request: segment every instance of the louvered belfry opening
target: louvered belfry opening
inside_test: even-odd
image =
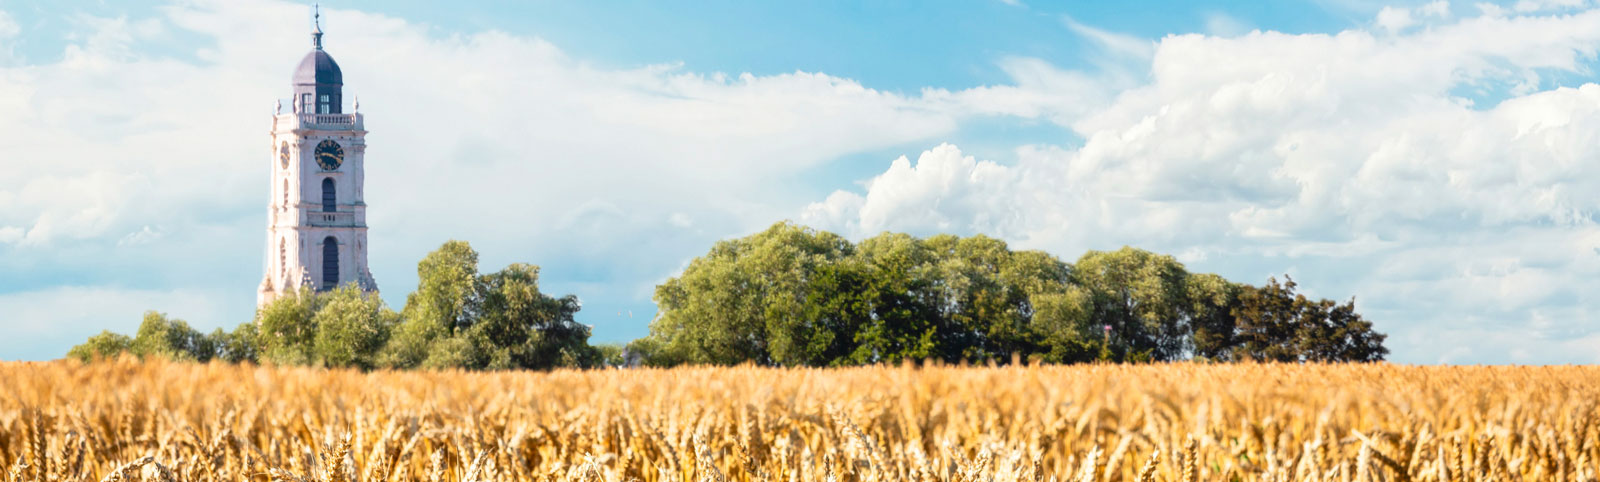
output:
[[[323,241],[323,269],[322,284],[319,289],[322,291],[330,290],[338,284],[339,276],[339,263],[338,242],[334,237],[330,236]]]
[[[336,193],[334,181],[330,178],[324,178],[322,185],[322,208],[323,212],[336,212]]]

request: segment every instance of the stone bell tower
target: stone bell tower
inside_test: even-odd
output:
[[[353,103],[353,113],[343,113],[342,72],[331,56],[323,50],[319,11],[313,16],[312,49],[299,63],[292,80],[294,96],[288,113],[283,113],[281,102],[272,120],[271,195],[268,220],[266,272],[258,290],[258,307],[304,287],[321,292],[352,283],[366,292],[378,291],[367,265],[367,230],[364,197],[364,157],[366,132],[358,101]]]

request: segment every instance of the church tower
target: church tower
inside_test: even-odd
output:
[[[312,50],[300,61],[292,80],[294,96],[287,114],[280,105],[272,120],[271,197],[269,204],[266,272],[258,290],[258,307],[304,287],[323,292],[351,282],[366,292],[378,291],[367,265],[367,230],[364,197],[364,157],[366,132],[358,101],[353,103],[353,113],[343,113],[342,73],[337,63],[323,48],[319,12],[313,17]]]

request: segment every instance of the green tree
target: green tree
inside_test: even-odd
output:
[[[935,254],[919,239],[903,233],[884,233],[860,242],[856,257],[862,271],[861,303],[868,312],[866,321],[858,328],[854,337],[855,349],[844,363],[853,364],[882,363],[943,358],[941,330],[946,323],[937,304],[936,280],[933,271],[936,264]]]
[[[1247,360],[1288,362],[1300,360],[1296,326],[1302,306],[1296,299],[1299,295],[1295,294],[1296,283],[1288,277],[1282,285],[1274,278],[1269,278],[1269,282],[1261,287],[1250,287],[1240,293],[1238,306],[1233,313],[1236,321],[1238,342],[1236,356]]]
[[[1189,347],[1190,328],[1186,323],[1185,305],[1187,301],[1186,269],[1172,257],[1129,247],[1114,252],[1090,251],[1073,264],[1072,280],[1092,293],[1093,318],[1113,327],[1110,336],[1113,350],[1125,357],[1137,357],[1145,354],[1157,360],[1171,360],[1181,358]]]
[[[749,361],[766,364],[801,364],[813,356],[805,351],[812,344],[807,335],[816,329],[816,320],[806,318],[810,278],[821,268],[849,254],[851,244],[837,235],[780,222],[762,232],[742,239],[719,241],[706,256],[693,260],[682,274],[658,286],[654,295],[660,311],[650,331],[660,341],[661,354],[694,363],[731,364]]]
[[[931,275],[932,297],[931,302],[942,325],[939,330],[942,357],[950,361],[981,361],[993,359],[1002,360],[1010,357],[1002,347],[1015,338],[1021,327],[1017,298],[1024,297],[1025,293],[1009,292],[996,276],[1008,252],[1003,242],[982,236],[965,239],[950,235],[937,235],[923,241],[937,261],[923,272]]]
[[[806,286],[798,322],[787,323],[780,321],[773,323],[777,330],[774,334],[779,340],[773,343],[775,362],[786,365],[819,366],[847,364],[863,340],[863,330],[872,323],[871,279],[868,271],[859,260],[846,259],[815,267]]]
[[[407,296],[407,302],[401,313],[401,321],[376,361],[379,366],[395,368],[409,368],[422,366],[426,360],[432,359],[432,366],[437,367],[446,360],[458,361],[473,358],[461,344],[467,342],[463,339],[437,349],[430,346],[436,341],[456,336],[456,329],[469,325],[475,319],[479,291],[477,271],[478,253],[465,241],[449,240],[418,263],[418,289]]]
[[[1039,338],[1038,360],[1051,363],[1073,363],[1094,361],[1101,350],[1105,332],[1093,317],[1093,296],[1087,289],[1074,285],[1068,285],[1057,291],[1045,291],[1031,297],[1034,313],[1030,323],[1033,331]]]
[[[393,330],[390,338],[380,352],[376,361],[378,366],[397,369],[414,368],[420,366],[425,359],[429,357],[430,347],[435,341],[451,337],[451,333],[444,328],[436,324],[409,318],[402,314],[400,323]]]
[[[215,354],[215,344],[206,337],[189,326],[185,321],[178,319],[169,319],[165,314],[154,311],[147,311],[137,333],[130,343],[129,350],[134,354],[141,357],[157,357],[172,360],[205,362],[210,360]]]
[[[1274,277],[1263,287],[1246,287],[1239,294],[1238,303],[1233,312],[1237,325],[1238,345],[1235,349],[1237,358],[1261,361],[1373,362],[1383,360],[1389,351],[1382,344],[1386,336],[1373,330],[1371,324],[1354,311],[1354,300],[1341,304],[1328,300],[1311,300],[1295,292],[1297,284],[1287,276],[1281,285]]]
[[[1303,360],[1317,362],[1381,362],[1389,352],[1383,343],[1387,336],[1374,330],[1372,324],[1354,311],[1354,298],[1341,305],[1331,300],[1303,301],[1305,307],[1298,332]]]
[[[464,335],[437,337],[427,345],[425,358],[417,365],[422,368],[438,370],[443,369],[481,368],[485,355],[481,353],[479,344],[475,343]]]
[[[590,329],[573,318],[582,306],[574,295],[555,298],[538,291],[538,266],[518,263],[494,273],[478,276],[478,254],[464,241],[450,241],[425,257],[418,265],[419,280],[418,289],[408,297],[398,325],[374,363],[379,366],[401,368],[544,369],[558,367],[590,367],[600,365],[600,354],[587,344]]]
[[[425,256],[418,264],[418,286],[416,291],[408,295],[404,313],[406,319],[435,325],[451,333],[470,324],[476,317],[476,306],[479,301],[478,254],[466,241],[450,240],[434,251]]]
[[[638,362],[644,366],[657,367],[670,367],[688,363],[687,361],[681,358],[675,353],[666,351],[662,338],[654,336],[645,336],[629,342],[624,347],[623,360],[625,364]]]
[[[1231,358],[1233,348],[1238,342],[1236,335],[1237,328],[1233,312],[1237,308],[1239,295],[1245,286],[1229,282],[1216,274],[1190,274],[1187,279],[1185,287],[1188,313],[1194,356],[1208,360],[1226,360]]]
[[[213,339],[218,340],[218,353],[217,358],[230,363],[257,362],[259,355],[258,345],[260,338],[258,325],[254,322],[246,322],[239,325],[231,332],[223,332],[220,328],[212,334]]]
[[[314,318],[318,310],[318,296],[307,288],[302,288],[296,292],[279,298],[259,308],[256,317],[257,332],[255,336],[257,355],[261,361],[284,365],[308,365],[317,361],[314,344],[317,333]]]
[[[310,322],[315,328],[313,344],[316,363],[326,366],[370,368],[374,366],[379,350],[388,338],[396,316],[384,307],[382,300],[375,295],[364,292],[352,283],[318,295],[318,307]]]
[[[1011,251],[1001,242],[1002,256],[995,275],[999,289],[995,299],[1004,300],[1004,309],[999,311],[1001,318],[990,326],[988,338],[993,346],[990,350],[996,359],[1007,360],[1013,357],[1024,358],[1055,350],[1058,340],[1047,337],[1056,327],[1042,324],[1048,322],[1038,316],[1042,305],[1078,298],[1084,292],[1071,284],[1069,266],[1058,258],[1043,251]],[[1075,343],[1059,348],[1076,352],[1082,347]],[[1061,309],[1065,305],[1048,306],[1048,309]],[[1079,325],[1080,332],[1087,327]]]
[[[574,316],[582,308],[577,298],[571,295],[555,298],[540,292],[538,286],[539,267],[517,262],[498,272],[483,276],[478,285],[482,288],[480,316],[471,326],[469,338],[482,347],[478,354],[486,358],[477,361],[477,366],[496,369],[515,368],[545,369],[558,367],[585,368],[600,366],[600,353],[588,345],[589,328],[576,322]]]
[[[626,362],[624,356],[626,348],[624,344],[616,343],[605,343],[592,346],[599,358],[599,363],[598,367],[622,367]]]
[[[78,359],[86,362],[108,358],[114,358],[120,354],[126,352],[130,349],[132,341],[130,337],[105,330],[99,334],[91,337],[82,344],[76,345],[69,350],[68,357]]]
[[[697,363],[731,364],[749,361],[764,364],[815,366],[891,362],[932,358],[952,361],[1006,360],[1052,350],[1045,343],[1063,340],[1059,326],[1072,311],[1063,301],[1070,282],[1068,266],[1044,252],[1013,251],[1002,241],[982,236],[965,238],[943,235],[922,240],[903,234],[886,233],[854,245],[836,235],[780,222],[765,231],[743,238],[719,242],[706,256],[693,260],[683,274],[657,287],[658,317],[651,330],[650,342],[637,345],[652,355],[652,364],[667,360]],[[1051,303],[1052,326],[1035,326],[1033,320],[1039,302]],[[1063,358],[1084,351],[1078,344],[1057,353]],[[1081,325],[1081,315],[1069,321]]]

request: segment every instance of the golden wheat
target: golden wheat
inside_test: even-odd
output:
[[[1595,481],[1600,452],[1600,367],[1418,367],[1383,365],[1175,365],[1040,367],[881,367],[838,369],[688,368],[535,373],[378,372],[122,361],[86,365],[70,362],[0,364],[0,473],[9,481],[498,481],[1046,481]]]

